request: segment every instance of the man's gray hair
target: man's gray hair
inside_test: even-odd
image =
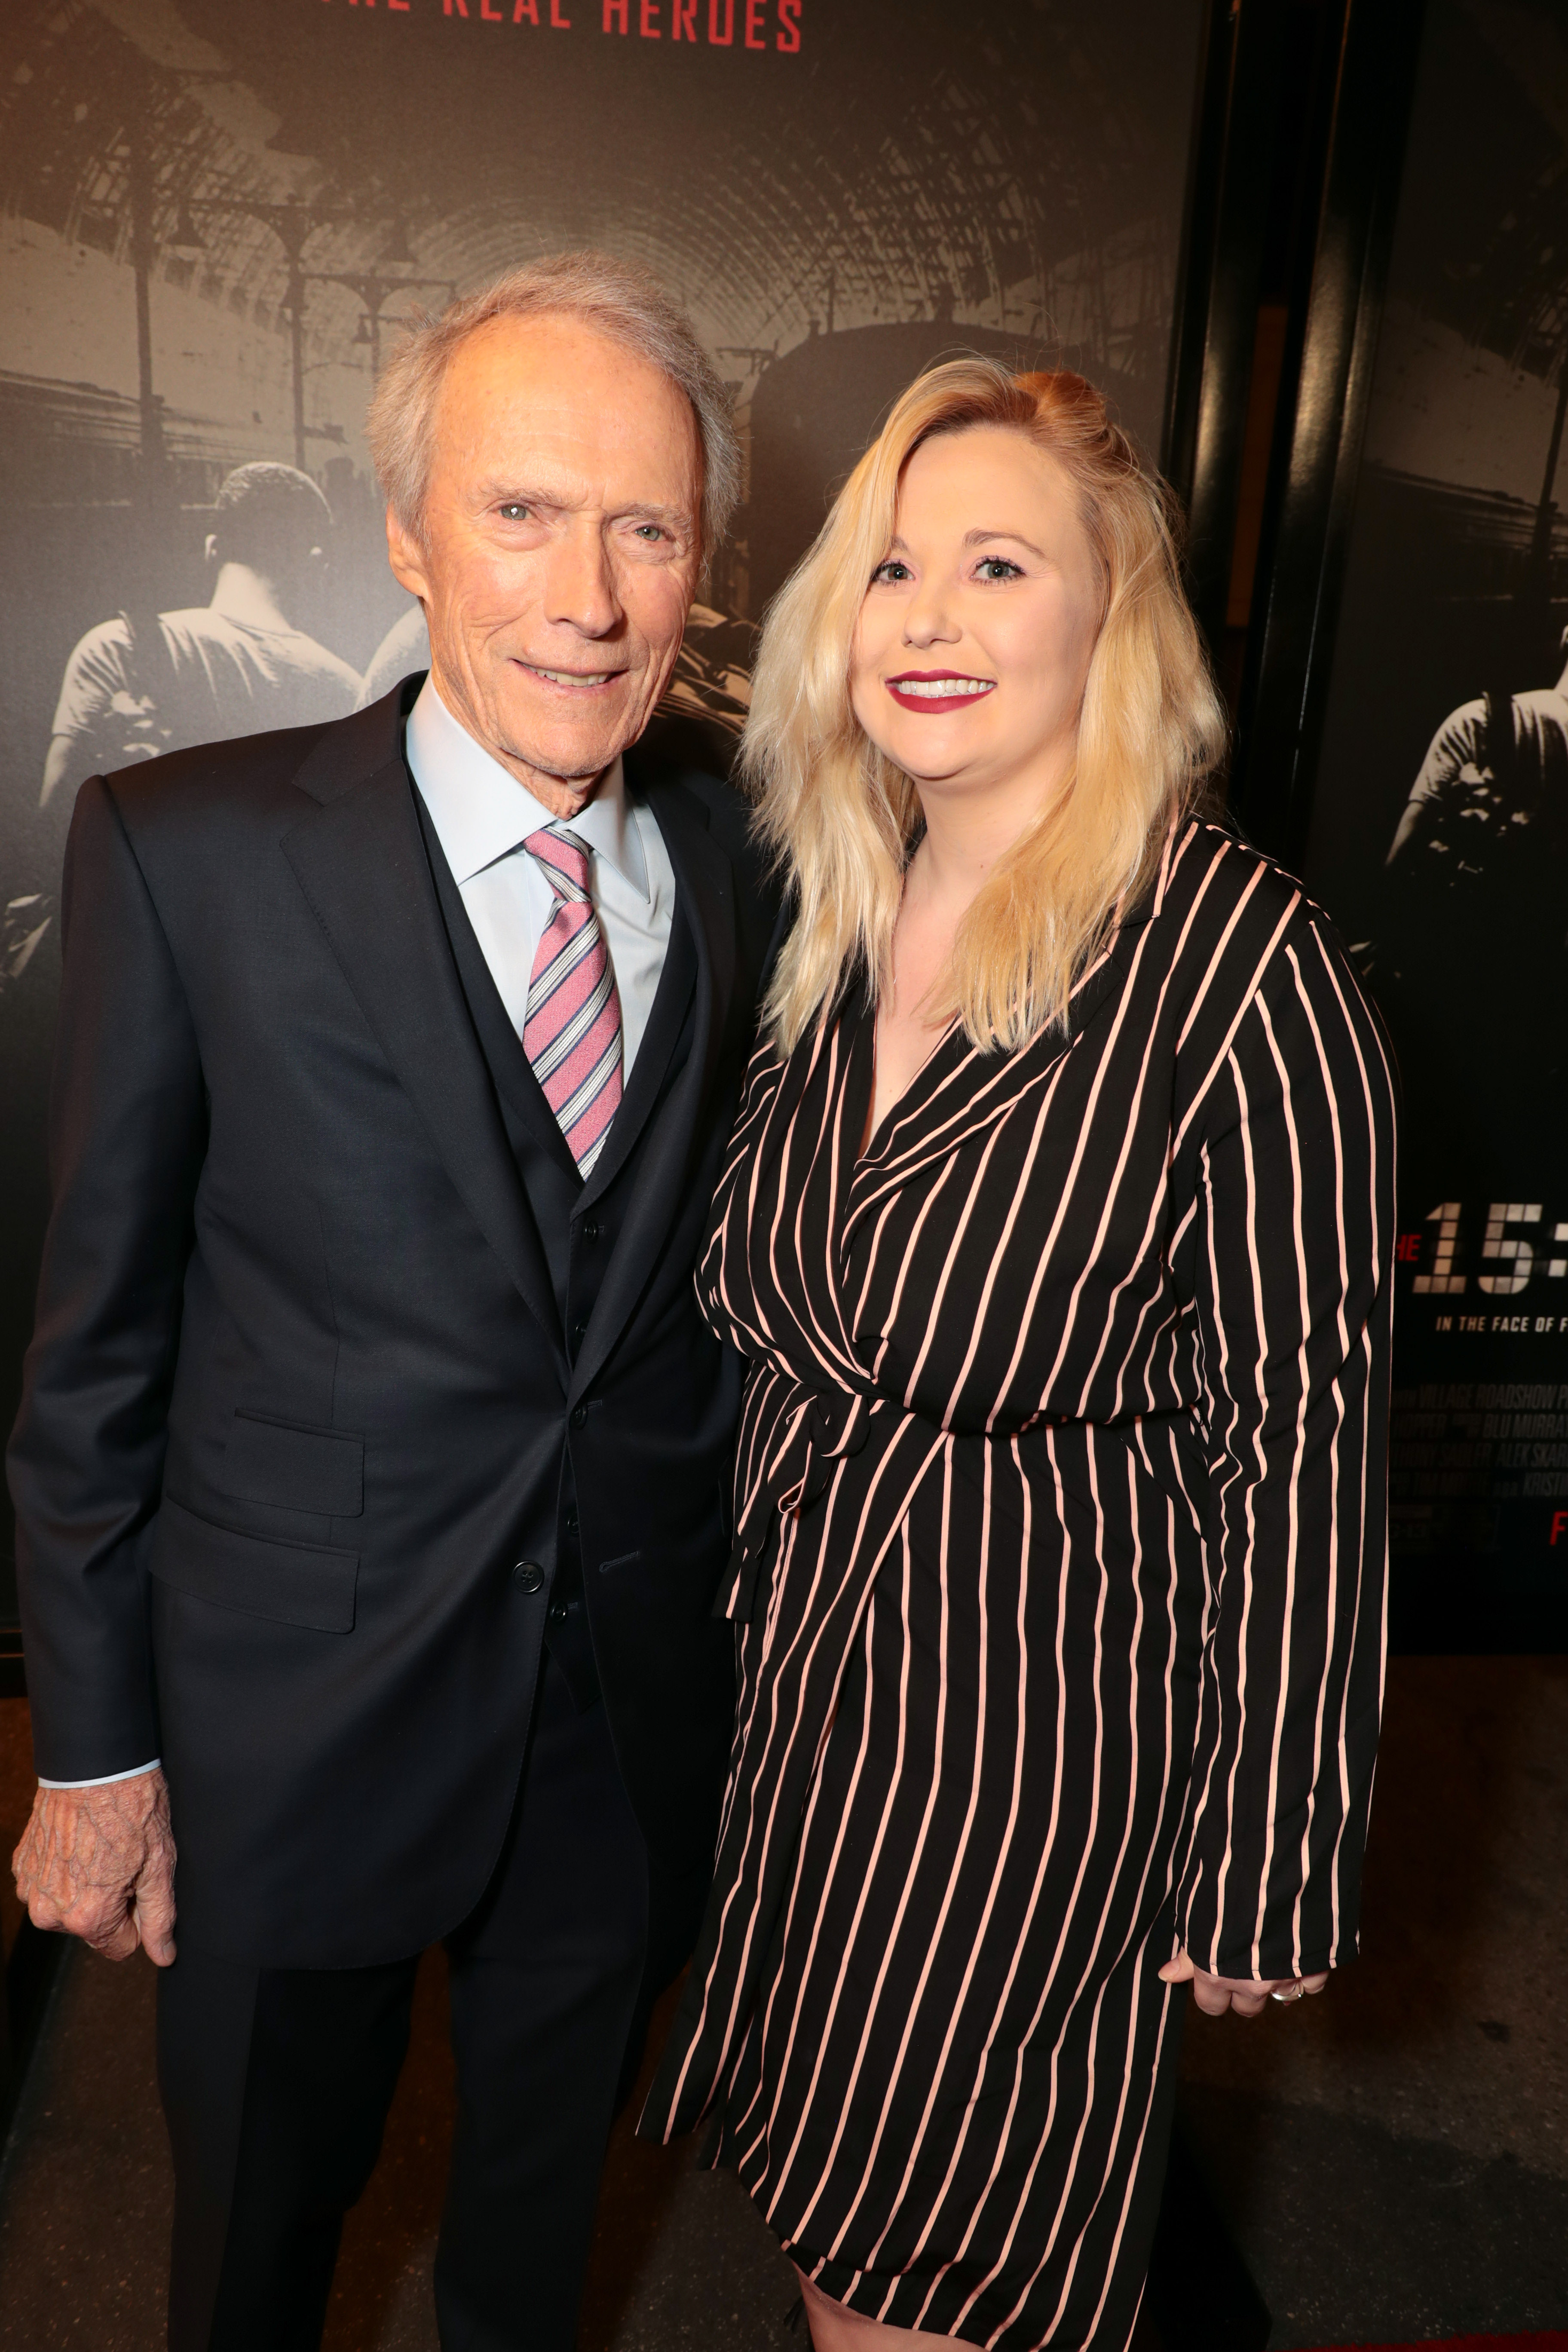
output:
[[[416,539],[422,538],[437,403],[450,359],[468,338],[495,319],[569,316],[650,362],[684,393],[694,413],[701,447],[703,483],[700,524],[703,554],[710,557],[721,540],[740,491],[740,452],[728,394],[686,315],[651,274],[605,254],[585,250],[551,257],[514,268],[476,292],[459,297],[440,312],[415,318],[408,336],[384,369],[371,402],[366,428],[370,451],[384,495],[398,520]]]

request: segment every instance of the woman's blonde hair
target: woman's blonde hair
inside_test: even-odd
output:
[[[1149,880],[1173,823],[1194,805],[1225,747],[1225,723],[1200,636],[1180,583],[1169,496],[1085,379],[1067,370],[1017,375],[977,354],[938,364],[903,393],[836,502],[815,544],[772,605],[763,628],[740,761],[758,802],[758,827],[794,882],[797,912],[764,1008],[771,1030],[786,1050],[832,1011],[857,969],[876,995],[887,987],[905,867],[922,830],[917,787],[869,742],[850,708],[851,646],[867,585],[889,550],[903,471],[915,450],[931,437],[984,425],[1016,430],[1057,461],[1073,485],[1101,579],[1102,614],[1081,706],[1075,766],[1066,787],[1026,829],[984,885],[959,928],[948,972],[928,1005],[932,1021],[957,1019],[976,1046],[1017,1048],[1065,1017],[1070,992],[1116,919]]]

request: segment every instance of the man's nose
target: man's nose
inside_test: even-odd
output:
[[[574,517],[551,547],[546,566],[544,617],[551,625],[568,625],[587,637],[602,637],[611,633],[621,621],[623,612],[610,556],[596,520]]]

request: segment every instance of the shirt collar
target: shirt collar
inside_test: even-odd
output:
[[[517,849],[531,833],[559,821],[467,730],[446,705],[429,674],[409,714],[405,736],[407,761],[458,887]],[[618,754],[588,803],[571,822],[571,829],[595,856],[605,859],[646,898],[651,896],[642,845],[627,803],[623,764]]]

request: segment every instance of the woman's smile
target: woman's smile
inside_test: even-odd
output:
[[[927,714],[942,713],[977,702],[994,690],[997,680],[946,670],[905,672],[885,681],[888,690],[901,708]]]

